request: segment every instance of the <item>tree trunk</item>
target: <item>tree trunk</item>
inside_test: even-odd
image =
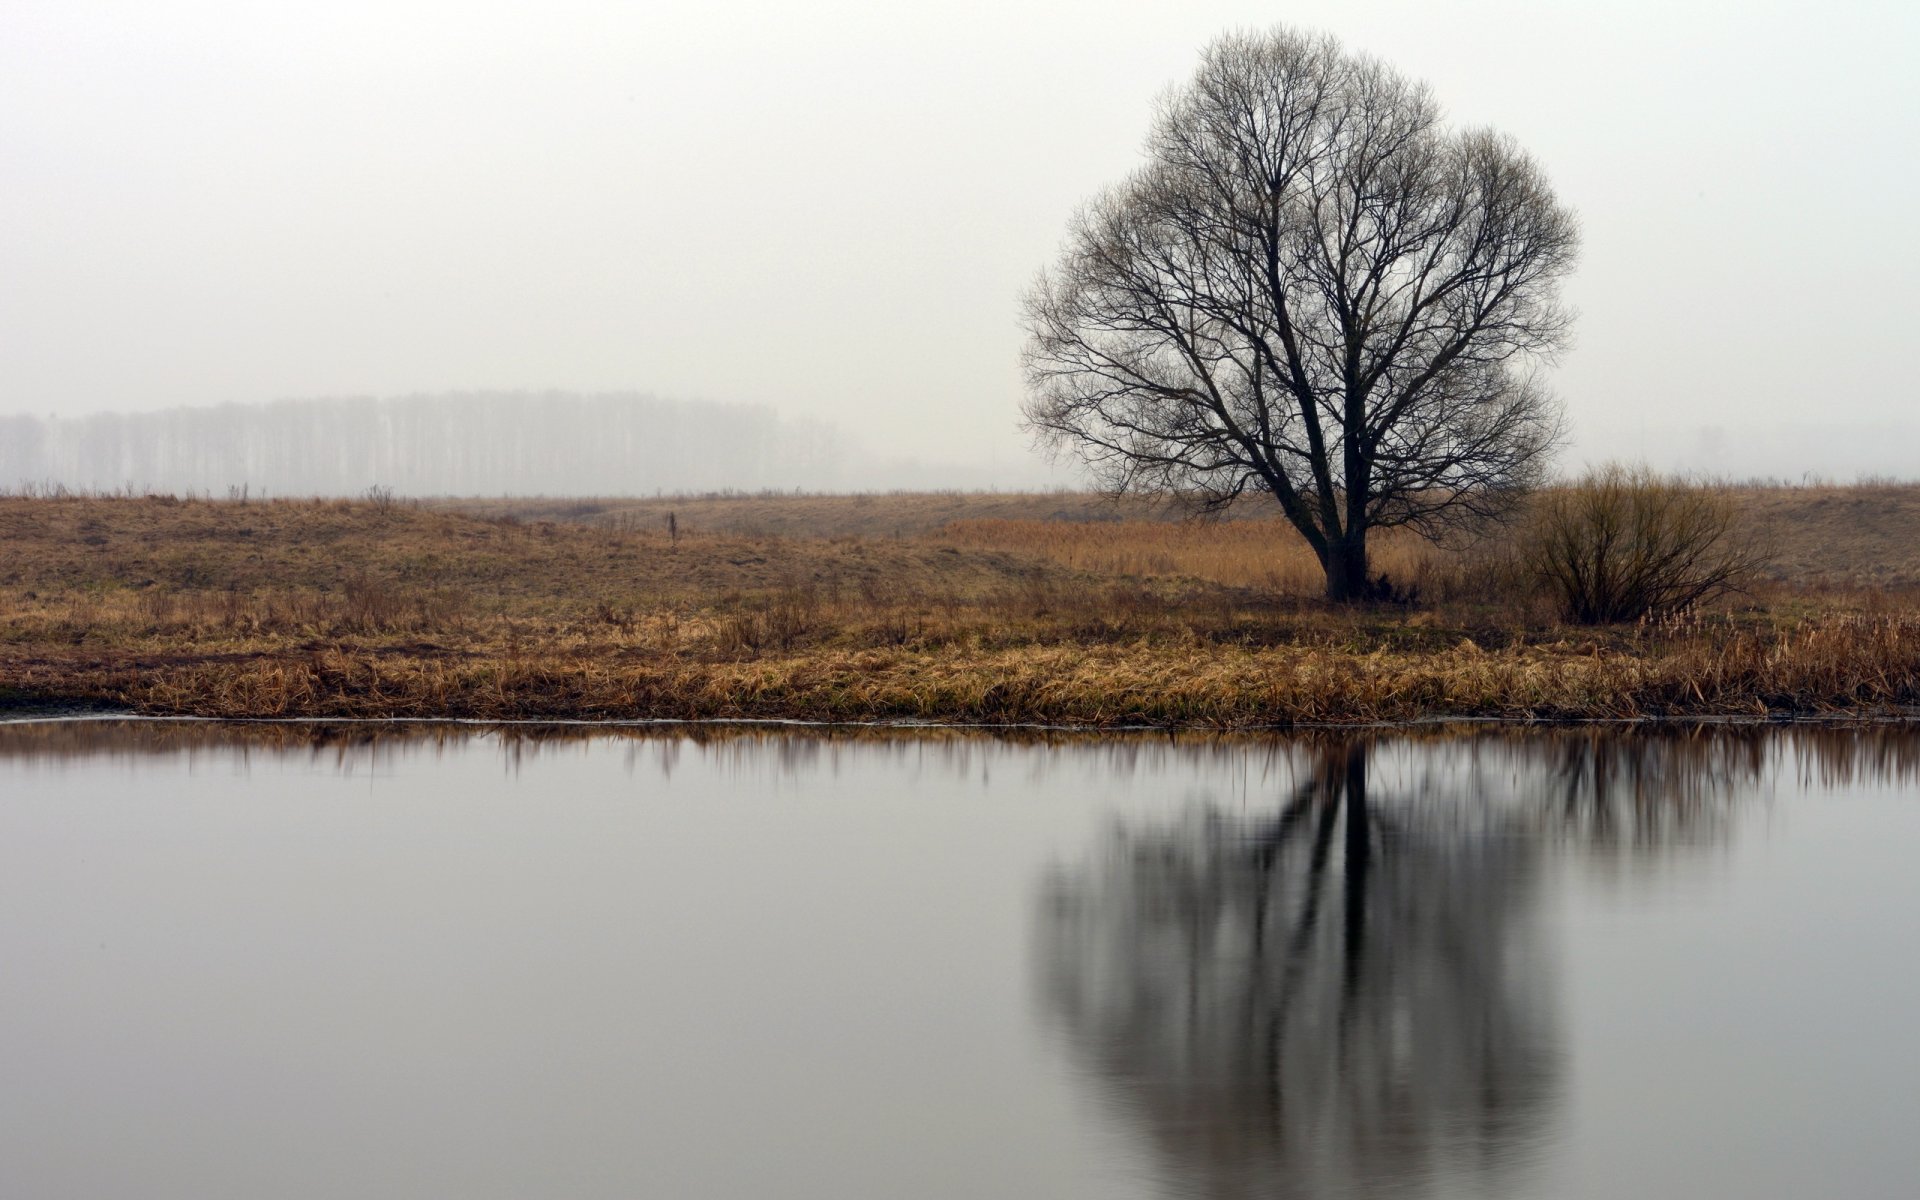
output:
[[[1367,893],[1371,854],[1371,833],[1367,789],[1367,745],[1356,741],[1347,748],[1344,788],[1345,820],[1344,907],[1343,950],[1344,973],[1341,1018],[1342,1032],[1345,1033],[1346,1018],[1360,991],[1367,920]]]
[[[1352,603],[1366,599],[1370,593],[1370,581],[1368,575],[1368,556],[1365,530],[1359,530],[1338,539],[1329,539],[1323,561],[1326,577],[1326,598],[1336,603]]]

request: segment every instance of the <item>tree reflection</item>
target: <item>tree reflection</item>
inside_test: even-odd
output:
[[[1553,1118],[1563,1059],[1551,981],[1535,918],[1543,856],[1564,844],[1629,856],[1715,840],[1728,811],[1769,760],[1762,737],[1662,735],[1630,738],[1594,732],[1391,745],[1387,772],[1375,770],[1380,751],[1365,739],[1322,746],[1305,780],[1273,812],[1250,818],[1202,812],[1171,826],[1122,830],[1086,865],[1048,878],[1037,939],[1043,995],[1066,1036],[1107,1097],[1152,1139],[1177,1194],[1207,1196],[1405,1195],[1458,1188],[1475,1195],[1512,1191]]]

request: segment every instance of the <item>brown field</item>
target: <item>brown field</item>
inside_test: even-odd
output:
[[[1178,510],[1167,503],[1136,497],[1117,498],[1084,492],[1004,493],[931,492],[927,493],[862,493],[843,495],[774,493],[679,496],[648,499],[622,498],[521,498],[434,500],[427,504],[479,516],[585,523],[615,530],[663,531],[669,514],[674,514],[682,531],[810,538],[854,537],[895,540],[924,535],[956,521],[974,519],[1012,519],[1078,523],[1177,519]]]
[[[1276,579],[1309,595],[1318,590],[1317,566],[1307,548],[1269,504],[1246,501],[1227,520],[1195,521],[1166,501],[1070,492],[1044,493],[936,493],[825,495],[752,494],[644,499],[523,499],[430,501],[431,506],[481,516],[579,524],[636,532],[663,532],[670,512],[683,532],[813,539],[858,538],[873,540],[933,539],[947,544],[1016,550],[1100,573],[1187,574],[1240,586],[1267,586]],[[1920,484],[1799,487],[1736,486],[1731,489],[1773,555],[1769,578],[1814,586],[1920,588]],[[1396,577],[1458,560],[1408,535],[1387,534],[1374,547],[1381,566]]]
[[[1413,606],[1334,610],[1317,602],[1317,570],[1296,535],[1256,508],[1231,521],[1188,522],[1167,506],[1073,494],[723,497],[644,500],[401,502],[176,500],[171,498],[0,498],[0,706],[84,705],[214,716],[781,718],[1241,726],[1465,716],[1544,718],[1889,711],[1920,703],[1920,487],[1741,489],[1742,513],[1773,552],[1773,567],[1748,595],[1672,619],[1597,630],[1561,626],[1519,575],[1505,533],[1440,550],[1403,535],[1380,540],[1375,566],[1419,591]]]

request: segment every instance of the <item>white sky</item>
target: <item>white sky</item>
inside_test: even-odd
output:
[[[837,422],[883,452],[1024,468],[1017,295],[1054,250],[1072,206],[1135,165],[1154,96],[1192,71],[1202,44],[1225,29],[1286,22],[1328,30],[1430,82],[1456,119],[1503,128],[1536,154],[1585,225],[1577,346],[1556,376],[1578,438],[1574,453],[1723,454],[1726,469],[1765,470],[1747,447],[1769,439],[1786,453],[1838,437],[1821,470],[1920,470],[1909,332],[1920,317],[1920,6],[1909,3],[1228,3],[1107,0],[931,6],[850,2],[100,4],[6,0],[0,11],[0,412],[69,413],[298,396],[546,386],[755,401]]]

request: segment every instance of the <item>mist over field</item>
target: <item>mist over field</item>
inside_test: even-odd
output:
[[[956,463],[927,463],[875,455],[843,430],[825,421],[784,417],[766,405],[676,400],[634,392],[488,392],[380,398],[335,398],[62,417],[0,417],[0,487],[86,491],[134,490],[222,495],[243,489],[252,496],[357,495],[378,487],[402,495],[641,496],[659,493],[780,490],[833,491],[1035,485],[1046,478],[1037,466],[1000,472]]]
[[[1920,229],[1907,214],[1919,183],[1920,75],[1910,68],[1920,9],[1864,0],[1813,6],[1629,1],[1603,6],[1306,1],[1281,8],[1244,1],[1000,3],[927,11],[856,1],[489,6],[419,2],[299,7],[202,0],[116,8],[16,0],[0,8],[0,408],[47,434],[39,450],[9,448],[0,489],[51,475],[69,486],[125,485],[141,431],[166,429],[167,473],[139,483],[363,491],[387,472],[363,447],[327,449],[295,479],[236,479],[225,425],[273,424],[289,410],[123,423],[120,452],[82,452],[127,413],[305,397],[439,395],[464,389],[646,393],[770,405],[750,428],[813,420],[838,430],[839,460],[632,435],[652,458],[623,474],[562,477],[572,488],[708,486],[1024,486],[1049,474],[1018,425],[1023,391],[1018,301],[1079,205],[1137,168],[1157,95],[1192,73],[1199,48],[1224,31],[1286,23],[1327,32],[1431,85],[1453,124],[1512,134],[1580,218],[1583,254],[1565,297],[1579,315],[1573,344],[1546,381],[1567,405],[1563,469],[1610,457],[1743,476],[1912,474],[1916,393],[1901,352],[1919,313]],[[503,480],[495,466],[411,446],[400,459],[432,479],[475,477],[489,489],[546,490],[553,472]]]
[[[641,392],[455,391],[396,397],[344,397],[57,416],[0,415],[0,490],[145,491],[223,495],[244,489],[251,496],[356,496],[378,487],[403,496],[635,496],[732,491],[856,492],[969,489],[1029,490],[1088,486],[1083,472],[1035,453],[986,459],[920,459],[877,452],[861,438],[831,421],[787,415],[771,405],[673,399]],[[1658,424],[1589,434],[1564,447],[1556,460],[1567,473],[1604,460],[1644,462],[1659,470],[1721,478],[1797,483],[1916,478],[1920,465],[1908,448],[1920,443],[1920,425],[1891,421],[1742,427]]]

